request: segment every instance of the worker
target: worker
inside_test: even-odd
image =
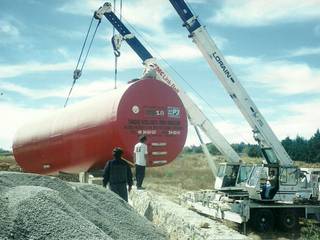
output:
[[[128,186],[129,193],[131,191],[133,183],[132,174],[129,164],[124,160],[122,158],[123,151],[121,148],[117,147],[113,149],[113,155],[114,159],[110,161],[108,161],[104,169],[103,180],[103,186],[105,187],[109,184],[109,189],[117,194],[126,201],[128,201],[128,197],[127,184]]]
[[[237,173],[237,169],[234,165],[228,175],[227,174],[224,178],[223,186],[226,187],[234,187],[236,183]]]
[[[145,175],[145,171],[147,160],[147,153],[148,155],[147,145],[144,143],[147,141],[147,137],[145,135],[141,135],[139,139],[139,143],[137,143],[134,147],[134,155],[133,153],[136,171],[136,173],[137,189],[143,190],[144,189],[145,189],[142,185]]]
[[[273,191],[276,187],[276,181],[277,183],[275,171],[274,169],[270,169],[269,175],[267,179],[265,190],[265,198],[267,199],[271,199],[271,191]]]

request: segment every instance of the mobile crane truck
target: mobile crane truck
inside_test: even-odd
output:
[[[201,25],[197,18],[192,12],[184,0],[169,0],[183,22],[183,26],[188,30],[189,36],[197,46],[209,65],[216,75],[251,127],[254,134],[254,138],[258,143],[262,151],[265,164],[254,166],[246,183],[246,188],[249,194],[248,198],[238,199],[230,199],[228,206],[224,206],[225,210],[221,208],[216,212],[218,203],[213,200],[207,192],[197,197],[189,198],[190,202],[203,211],[215,216],[227,219],[241,223],[252,222],[256,229],[263,231],[271,229],[277,221],[281,227],[291,231],[297,226],[299,217],[307,218],[312,217],[316,218],[320,221],[320,206],[319,191],[320,169],[301,169],[293,165],[293,162],[268,124],[246,91],[236,77],[220,51],[217,47],[204,26]],[[272,173],[275,179],[273,188],[267,195],[266,184],[266,180]],[[195,203],[194,199],[201,200]]]

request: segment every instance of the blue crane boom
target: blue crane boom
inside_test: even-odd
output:
[[[151,54],[142,44],[128,29],[116,15],[111,10],[111,4],[109,3],[105,3],[105,5],[95,12],[95,18],[100,19],[102,18],[101,14],[103,14],[119,33],[129,45],[141,59],[143,62],[154,57]]]

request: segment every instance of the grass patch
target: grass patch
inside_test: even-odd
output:
[[[319,240],[320,238],[320,232],[319,223],[316,222],[312,220],[303,220],[303,225],[301,229],[301,239],[315,240]]]
[[[146,182],[154,184],[169,184],[174,187],[178,187],[187,190],[212,189],[214,185],[214,180],[213,175],[208,165],[207,160],[204,154],[198,153],[191,154],[185,153],[179,155],[176,160],[167,165],[159,167],[148,168],[146,172]],[[242,157],[242,161],[246,163],[258,164],[262,164],[262,159],[258,158]],[[294,164],[300,167],[309,167],[320,168],[320,164],[310,164],[303,162],[295,161]],[[225,158],[221,156],[214,156],[217,162],[225,162]]]
[[[21,171],[21,169],[16,162],[13,156],[14,155],[5,155],[7,156],[0,155],[0,171]]]
[[[213,187],[213,175],[210,170],[206,159],[203,154],[181,154],[176,160],[169,164],[164,166],[152,168],[147,169],[146,178],[148,183],[169,185],[187,190],[212,189]]]
[[[196,191],[202,189],[213,189],[214,183],[213,175],[210,170],[204,154],[181,154],[176,160],[169,164],[161,167],[149,168],[146,171],[145,185],[148,190],[152,190],[164,195],[171,200],[178,203],[177,197],[181,194],[187,191]],[[286,240],[291,239],[303,239],[320,240],[320,231],[319,226],[309,221],[306,221],[301,229],[298,233],[289,233],[277,232],[261,234],[257,234],[253,232],[249,235],[253,239],[282,239]],[[258,164],[262,163],[262,158],[256,158],[242,157],[242,160],[247,163]],[[320,168],[320,164],[310,164],[303,162],[296,162],[295,160],[294,164],[300,167],[309,167]],[[215,156],[218,162],[225,162],[224,158],[221,156]],[[232,226],[235,228],[234,224],[228,222],[228,226]]]

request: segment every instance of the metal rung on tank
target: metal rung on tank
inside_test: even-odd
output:
[[[165,142],[154,142],[150,145],[157,147],[167,146],[167,143]]]
[[[155,165],[160,164],[166,164],[167,162],[167,160],[153,160],[153,164],[157,164]]]
[[[167,152],[165,151],[154,151],[156,152],[152,152],[153,157],[154,156],[158,156],[167,155]]]

